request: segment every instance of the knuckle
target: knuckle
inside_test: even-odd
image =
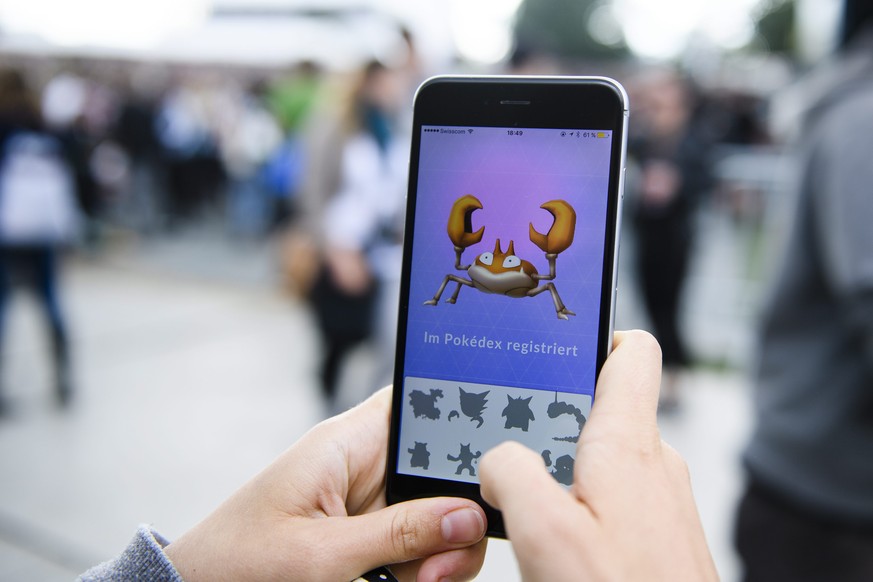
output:
[[[662,452],[661,445],[656,437],[651,437],[638,442],[636,451],[641,460],[649,462],[656,462],[661,460],[661,454]]]
[[[638,466],[650,471],[661,471],[666,464],[661,450],[657,446],[651,445],[643,445],[637,444],[634,451],[634,461]]]
[[[324,540],[308,527],[305,532],[309,535],[299,536],[295,541],[295,556],[306,556],[306,560],[302,562],[289,555],[283,557],[280,570],[284,576],[293,573],[297,576],[306,576],[306,579],[315,580],[319,573],[312,566],[316,564],[329,563],[330,557]],[[280,551],[279,556],[284,555]]]
[[[411,559],[419,555],[422,545],[422,522],[406,510],[400,510],[393,516],[390,531],[391,540],[390,541],[394,555],[404,560]]]

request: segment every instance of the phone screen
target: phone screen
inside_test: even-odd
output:
[[[546,128],[421,125],[409,282],[402,353],[402,405],[400,409],[396,473],[478,484],[478,461],[487,450],[506,440],[516,440],[541,453],[545,464],[559,483],[571,485],[578,437],[591,409],[596,381],[599,339],[609,322],[603,315],[604,272],[606,247],[613,242],[607,223],[613,131],[590,127]],[[459,228],[470,235],[459,248],[451,238],[449,221],[454,214],[456,239]]]

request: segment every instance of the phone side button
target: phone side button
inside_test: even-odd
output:
[[[625,195],[626,181],[626,166],[622,168],[622,173],[620,182],[621,186],[621,199],[623,200]]]
[[[617,297],[618,287],[616,286],[613,291],[612,296],[612,301],[610,310],[609,321],[609,332],[611,335],[614,334],[615,328],[615,323],[617,307]],[[611,350],[611,345],[609,349]]]

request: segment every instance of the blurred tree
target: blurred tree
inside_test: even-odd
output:
[[[755,29],[759,37],[765,41],[767,51],[792,56],[796,56],[796,22],[795,18],[796,6],[795,0],[766,0],[761,6],[755,20]]]
[[[578,59],[615,59],[627,56],[629,52],[620,34],[592,34],[591,19],[599,10],[610,6],[609,0],[524,0],[518,11],[514,28],[516,46],[535,52],[549,53],[561,58]]]

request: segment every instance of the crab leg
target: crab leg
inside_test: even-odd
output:
[[[554,306],[555,306],[557,317],[561,319],[568,320],[570,315],[576,316],[576,314],[568,309],[566,307],[561,300],[554,283],[550,282],[545,285],[531,290],[528,292],[528,296],[533,297],[548,290],[551,294]]]
[[[548,261],[549,265],[549,274],[547,275],[533,274],[532,277],[536,280],[554,280],[556,277],[556,259],[558,255],[555,253],[546,253],[545,257]]]
[[[425,305],[437,305],[441,296],[449,282],[452,281],[457,283],[457,287],[451,297],[447,302],[454,304],[456,301],[462,285],[473,287],[472,281],[451,274],[446,276],[433,298],[424,302]]]
[[[468,270],[473,264],[461,265],[461,258],[462,254],[465,249],[463,247],[455,246],[454,248],[456,255],[455,268],[458,270]]]

